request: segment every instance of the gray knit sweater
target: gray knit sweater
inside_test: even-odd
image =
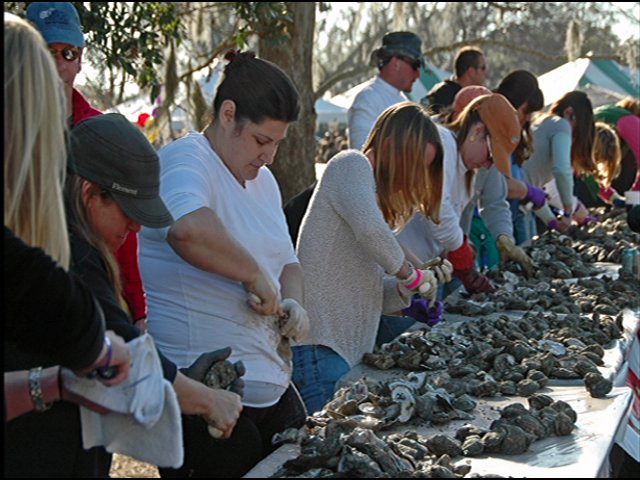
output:
[[[360,151],[348,150],[338,154],[330,160],[314,192],[302,224],[297,246],[297,254],[304,272],[305,282],[304,305],[311,320],[311,334],[300,345],[320,344],[331,348],[346,360],[351,367],[360,362],[363,354],[373,350],[381,314],[395,312],[409,305],[409,298],[399,294],[395,277],[384,273],[395,274],[402,266],[404,253],[378,207],[373,170],[369,161]]]

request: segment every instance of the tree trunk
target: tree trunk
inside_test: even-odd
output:
[[[259,56],[276,64],[288,74],[296,86],[301,97],[301,111],[298,121],[291,124],[288,131],[287,138],[280,147],[274,162],[270,167],[278,182],[283,196],[283,203],[287,202],[291,197],[308,187],[315,179],[315,171],[314,162],[316,151],[315,133],[316,113],[314,108],[315,98],[313,89],[312,72],[313,47],[315,23],[315,2],[287,2],[287,8],[291,12],[293,20],[288,29],[290,40],[276,47],[268,46],[264,39],[259,42]]]

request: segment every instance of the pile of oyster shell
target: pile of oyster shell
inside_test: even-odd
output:
[[[448,393],[425,383],[419,388],[419,377],[407,376],[407,380],[394,380],[385,384],[364,379],[340,390],[324,411],[309,418],[308,425],[302,430],[290,429],[274,437],[274,443],[289,442],[299,443],[301,447],[300,455],[284,464],[274,477],[330,477],[341,476],[375,478],[386,477],[465,477],[472,468],[467,464],[453,464],[451,459],[460,456],[474,457],[487,453],[514,455],[526,452],[534,441],[552,436],[568,435],[574,430],[577,414],[568,404],[545,395],[535,395],[529,398],[529,409],[519,403],[510,404],[500,411],[500,418],[492,422],[488,430],[467,423],[456,431],[455,438],[441,434],[423,436],[413,430],[385,435],[374,430],[388,427],[395,422],[373,422],[364,418],[371,416],[375,406],[386,419],[392,418],[405,424],[412,414],[425,409],[425,405],[418,407],[421,398],[432,408],[443,410],[456,410],[455,404]],[[389,415],[390,406],[398,404],[400,412]],[[374,389],[379,394],[373,394],[368,388]]]
[[[614,280],[597,267],[594,262],[621,263],[623,250],[638,248],[640,244],[640,235],[628,229],[625,210],[614,209],[609,211],[600,209],[598,213],[603,222],[592,226],[572,227],[565,236],[554,232],[548,232],[534,239],[531,246],[524,248],[535,264],[534,277],[529,279],[523,278],[521,266],[511,261],[499,270],[488,272],[498,289],[495,293],[460,296],[456,295],[446,301],[445,306],[446,312],[472,316],[485,315],[506,310],[535,311],[550,311],[558,313],[586,313],[597,312],[614,315],[624,308],[636,308],[639,301],[640,281],[628,275],[621,275]],[[580,279],[575,283],[568,283],[567,279]]]
[[[472,319],[450,328],[444,325],[430,330],[422,329],[404,333],[396,339],[363,356],[363,363],[380,369],[401,368],[409,370],[429,372],[428,381],[435,386],[444,388],[452,395],[468,394],[477,397],[492,397],[502,395],[530,396],[548,384],[549,378],[564,379],[581,379],[589,373],[601,375],[597,367],[603,365],[604,345],[621,336],[622,313],[615,318],[595,313],[589,316],[575,314],[559,315],[552,313],[529,312],[517,320],[504,314],[495,319],[487,318]],[[601,396],[608,393],[612,386],[603,394],[606,381],[603,377],[595,391]]]

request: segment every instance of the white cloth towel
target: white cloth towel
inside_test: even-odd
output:
[[[65,385],[69,390],[111,410],[110,414],[102,415],[81,406],[83,445],[86,450],[96,446],[104,446],[108,452],[123,454],[162,467],[177,468],[182,465],[184,454],[180,411],[176,395],[172,385],[163,376],[160,360],[151,335],[145,334],[128,343],[133,357],[128,377],[124,382],[115,386],[107,386],[98,381],[75,376],[70,370],[63,369]]]

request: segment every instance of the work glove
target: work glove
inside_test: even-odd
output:
[[[488,278],[474,269],[470,269],[468,270],[454,270],[454,275],[461,280],[467,292],[471,294],[478,293],[490,293],[496,290]]]
[[[440,257],[436,257],[429,261],[424,263],[421,267],[422,270],[429,270],[433,272],[438,283],[439,284],[444,284],[450,282],[452,278],[453,267],[450,261],[446,259],[441,259]]]
[[[463,245],[456,250],[449,252],[447,257],[455,272],[455,270],[465,271],[473,269],[475,265],[475,252],[472,246],[469,244],[467,235],[464,235]]]
[[[586,215],[588,216],[583,217],[578,220],[577,218],[576,221],[578,225],[578,226],[582,226],[590,224],[595,224],[599,223],[599,221],[598,217],[590,215]]]
[[[438,282],[433,272],[429,270],[416,269],[412,267],[411,273],[407,279],[398,281],[398,287],[403,295],[411,297],[414,294],[420,294],[418,295],[434,300],[437,293]]]
[[[192,379],[204,384],[205,377],[214,364],[221,361],[225,361],[231,355],[231,347],[225,347],[225,348],[214,351],[201,354],[189,367],[181,368],[180,372]],[[240,378],[245,374],[246,370],[242,361],[238,361],[233,364],[238,378],[225,388],[235,393],[242,397],[244,389],[244,381]]]
[[[551,230],[555,230],[561,233],[563,233],[567,231],[570,225],[567,225],[567,222],[563,220],[559,220],[556,218],[551,219],[547,225],[547,227]]]
[[[626,205],[626,198],[618,195],[614,195],[612,202],[613,206],[619,208],[624,208]]]
[[[310,328],[310,324],[307,312],[295,299],[287,298],[280,303],[280,307],[283,311],[285,315],[281,318],[280,327],[280,334],[296,341],[301,341],[308,335]]]
[[[526,277],[530,278],[533,274],[533,266],[531,258],[520,247],[516,246],[512,238],[511,238],[506,235],[499,235],[496,241],[497,248],[500,254],[501,262],[501,267],[502,269],[508,260],[512,260],[516,262],[521,266],[525,273]]]
[[[578,202],[578,204],[572,216],[574,221],[580,226],[591,224],[598,223],[599,221],[597,217],[591,215],[589,211],[582,202]]]
[[[545,205],[546,199],[546,195],[545,191],[539,188],[527,183],[527,192],[522,202],[526,207],[530,204],[532,208],[536,210],[540,208]]]
[[[425,324],[429,326],[433,326],[442,321],[442,315],[444,308],[442,302],[436,300],[432,301],[426,299],[416,298],[412,298],[410,306],[402,310],[404,316],[410,317],[417,321]]]

